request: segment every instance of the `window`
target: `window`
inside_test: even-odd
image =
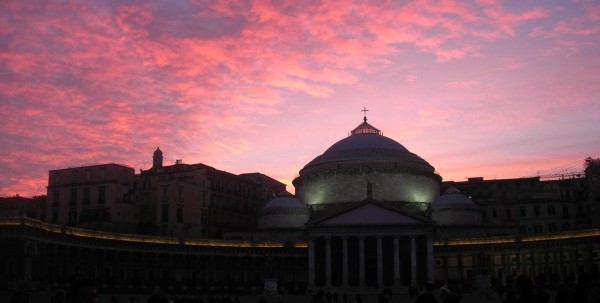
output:
[[[526,207],[522,206],[524,207],[520,207],[520,216],[522,217],[526,217],[526,212],[527,214],[526,209]]]
[[[59,206],[60,198],[60,190],[54,190],[53,193],[53,198],[52,205],[53,207],[57,207]]]
[[[85,205],[89,205],[90,203],[90,189],[91,188],[87,187],[82,190],[84,190],[83,195],[83,204]]]
[[[168,210],[169,212],[169,208],[168,205],[163,205],[161,211],[161,222],[168,222],[169,217]]]
[[[524,225],[520,225],[519,229],[520,231],[520,233],[526,233],[527,229],[526,230],[526,225],[522,224]]]
[[[106,188],[105,186],[100,186],[98,189],[98,199],[97,204],[105,204]]]
[[[553,205],[549,205],[548,208],[548,215],[550,216],[554,216],[556,212],[555,210],[555,206]]]
[[[183,187],[179,187],[178,190],[178,201],[179,203],[183,203]]]
[[[548,231],[551,232],[555,232],[556,230],[556,224],[552,223],[548,224]]]
[[[72,225],[76,225],[77,221],[77,212],[74,210],[70,210],[68,214],[68,224],[74,226]]]
[[[168,201],[169,190],[168,186],[163,186],[163,199],[164,201]]]
[[[71,206],[72,207],[77,205],[77,189],[71,189],[70,194],[69,206]]]
[[[177,210],[177,221],[178,223],[182,223],[183,219],[183,211],[181,207],[178,207]]]
[[[511,219],[512,217],[512,212],[510,208],[507,208],[506,211],[506,217],[507,219]]]
[[[537,224],[537,225],[534,226],[534,232],[537,233],[542,233],[543,229],[542,225]]]
[[[58,209],[56,208],[55,207],[52,211],[52,223],[57,224],[58,222]]]
[[[564,205],[563,204],[562,209],[563,216],[569,216],[569,209],[568,205]]]
[[[534,215],[537,217],[541,216],[540,215],[540,207],[541,206],[538,205],[534,206]]]
[[[571,227],[570,223],[563,223],[562,225],[562,229],[565,231],[571,230]]]

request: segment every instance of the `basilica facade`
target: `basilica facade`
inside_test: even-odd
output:
[[[90,275],[112,290],[144,291],[150,285],[158,285],[168,290],[195,293],[231,292],[236,293],[262,293],[265,281],[277,282],[281,292],[302,293],[318,289],[351,290],[361,292],[378,292],[385,287],[397,293],[428,281],[455,281],[465,287],[475,287],[495,281],[505,281],[516,273],[527,273],[540,283],[555,284],[573,280],[580,273],[599,274],[600,230],[599,160],[588,158],[585,175],[542,181],[540,177],[499,180],[470,179],[464,182],[443,182],[432,165],[371,125],[366,118],[351,132],[304,166],[294,181],[295,195],[287,193],[283,184],[261,173],[235,175],[200,163],[163,165],[161,149],[154,151],[152,167],[137,174],[127,166],[112,164],[50,171],[46,211],[38,218],[0,218],[0,243],[11,249],[0,251],[0,264],[6,273],[0,280],[6,283],[28,281],[40,287],[65,284],[73,275]]]

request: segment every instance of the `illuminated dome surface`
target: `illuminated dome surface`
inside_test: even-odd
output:
[[[300,170],[299,175],[293,182],[296,189],[296,196],[307,204],[314,210],[339,204],[358,202],[370,199],[381,201],[391,201],[401,203],[409,203],[417,209],[425,209],[439,194],[440,176],[435,173],[434,167],[393,139],[383,136],[380,130],[370,125],[365,117],[363,122],[351,131],[351,135],[337,142],[307,164]]]

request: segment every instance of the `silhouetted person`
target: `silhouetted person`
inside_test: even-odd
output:
[[[158,289],[147,299],[148,303],[169,303],[169,301],[165,294],[159,289]]]
[[[427,282],[425,286],[425,289],[419,295],[414,302],[417,303],[438,303],[435,297],[434,290],[435,292],[435,285],[431,282]]]
[[[68,303],[93,303],[97,302],[97,286],[95,281],[91,279],[83,278],[79,278],[72,282],[67,295]]]
[[[555,303],[568,303],[569,301],[569,293],[567,287],[563,284],[561,284],[558,289],[557,293],[555,297]]]
[[[21,285],[17,291],[11,296],[10,303],[29,303],[29,295],[26,289],[26,287],[25,285]]]
[[[591,282],[591,276],[587,273],[583,273],[578,276],[577,283],[573,287],[572,291],[570,295],[570,302],[586,303],[590,301],[588,299],[590,290]]]
[[[520,274],[514,278],[514,288],[512,292],[507,294],[507,299],[503,302],[510,303],[544,303],[548,301],[549,295],[544,292],[540,289],[536,292],[535,286],[532,280],[526,275]],[[572,302],[578,302],[577,300]]]
[[[50,302],[53,303],[66,303],[66,294],[65,290],[61,289],[58,289],[52,296],[50,299]]]
[[[439,293],[443,303],[459,303],[460,301],[459,296],[451,291],[449,288],[445,287],[441,287],[439,291]]]

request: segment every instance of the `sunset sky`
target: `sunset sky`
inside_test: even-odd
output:
[[[581,166],[586,157],[600,158],[600,1],[488,1],[204,1],[200,0],[130,1],[2,1],[0,8],[0,196],[45,194],[49,170],[104,163],[120,163],[139,170],[151,167],[153,151],[160,145],[167,165],[180,158],[185,163],[204,163],[232,173],[260,172],[280,180],[293,192],[291,182],[300,169],[362,122],[362,108],[367,106],[370,123],[433,165],[444,180],[464,181],[466,177],[509,178],[531,176],[564,167]]]

